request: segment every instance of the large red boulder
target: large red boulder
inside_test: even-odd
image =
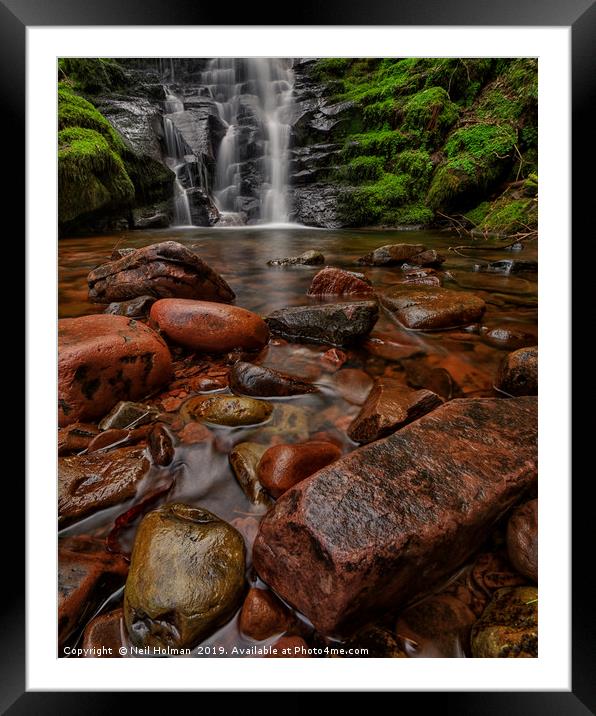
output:
[[[407,328],[426,330],[451,328],[476,322],[481,318],[485,310],[486,304],[482,299],[469,292],[426,286],[412,287],[405,285],[398,285],[385,292],[381,299],[385,307],[399,323]]]
[[[370,281],[362,274],[332,267],[326,267],[317,273],[314,277],[308,291],[308,295],[342,295],[359,294],[363,295],[375,293]]]
[[[58,320],[58,403],[59,423],[61,427],[80,421],[93,421],[104,416],[118,401],[142,399],[169,381],[172,373],[171,357],[168,347],[160,336],[150,328],[139,322],[125,317],[101,314]]]
[[[535,483],[537,475],[537,402],[535,398],[501,399],[455,399],[392,435],[350,453],[286,492],[262,520],[253,551],[253,563],[260,577],[287,602],[305,615],[322,634],[342,634],[378,612],[398,608],[447,578],[475,552],[497,522]]]
[[[236,296],[225,280],[189,249],[176,241],[166,241],[127,252],[122,256],[106,263],[91,271],[88,276],[89,300],[96,303],[106,303],[126,301],[142,296],[149,296],[157,298],[174,297],[202,299],[227,302],[232,301]]]
[[[197,301],[185,299],[162,299],[153,304],[150,315],[151,319],[170,340],[193,350],[211,353],[227,352],[237,348],[252,350],[261,349],[269,340],[269,330],[266,324],[258,315],[243,308],[205,301]]]

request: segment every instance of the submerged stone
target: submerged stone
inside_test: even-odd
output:
[[[403,286],[398,286],[387,291],[382,297],[383,305],[397,320],[401,324],[407,328],[425,330],[451,328],[476,322],[482,317],[485,309],[485,302],[480,298],[468,292],[455,291],[448,289],[428,287],[411,288]]]
[[[258,462],[268,447],[252,442],[244,442],[235,445],[229,454],[229,459],[234,473],[238,482],[248,499],[254,504],[258,504],[268,506],[272,505],[272,500],[263,488],[258,480],[257,473]]]
[[[320,265],[325,262],[325,258],[323,254],[315,250],[309,250],[298,256],[273,259],[268,261],[267,264],[271,266],[309,265]]]
[[[517,396],[526,395],[536,395],[538,391],[538,347],[521,348],[508,354],[502,361],[497,378],[496,387],[511,395]]]
[[[227,395],[218,395],[213,397],[203,398],[192,398],[184,404],[181,411],[183,416],[191,420],[203,420],[211,423],[233,427],[251,425],[262,423],[269,419],[274,407],[268,402],[252,398]]]
[[[265,367],[256,365],[246,362],[239,361],[232,367],[229,377],[230,387],[232,391],[243,395],[261,397],[283,397],[316,392],[317,388],[313,385],[288,374]]]

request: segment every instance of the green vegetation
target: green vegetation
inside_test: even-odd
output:
[[[106,91],[125,87],[127,83],[126,76],[121,66],[116,60],[103,58],[59,58],[58,63],[58,72],[59,80],[66,81],[76,90],[85,93],[98,94]]]
[[[510,183],[528,177],[537,170],[537,62],[531,59],[405,58],[401,59],[347,58],[326,58],[318,61],[312,71],[313,77],[326,85],[330,102],[349,103],[351,117],[338,128],[334,140],[343,142],[343,165],[330,179],[344,185],[342,209],[344,220],[353,225],[431,222],[438,214],[466,213],[474,225],[484,223],[509,231],[527,219],[531,223],[535,217],[528,207],[505,201],[500,208],[486,198],[502,193]]]

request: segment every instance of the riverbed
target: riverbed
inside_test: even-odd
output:
[[[230,284],[236,294],[235,304],[263,316],[281,308],[321,302],[305,294],[319,266],[271,267],[266,262],[313,249],[325,254],[325,265],[364,272],[379,293],[404,279],[401,267],[357,267],[355,259],[387,243],[416,243],[438,251],[447,259],[441,268],[443,287],[475,293],[488,304],[481,324],[440,331],[411,331],[399,326],[383,311],[366,344],[345,351],[346,360],[339,368],[323,358],[330,346],[292,343],[274,338],[258,356],[259,364],[280,370],[317,384],[318,393],[274,400],[275,405],[289,405],[298,417],[293,439],[298,442],[327,432],[345,454],[359,447],[347,437],[346,428],[359,412],[363,397],[375,378],[386,376],[433,390],[446,400],[458,397],[499,397],[494,381],[501,361],[513,345],[500,339],[498,329],[525,336],[525,345],[537,345],[537,273],[530,271],[509,275],[485,270],[488,263],[505,259],[537,261],[537,246],[532,242],[516,250],[498,250],[498,244],[481,250],[461,249],[459,253],[449,249],[473,242],[454,233],[437,231],[326,230],[283,227],[193,228],[126,232],[113,235],[63,239],[59,245],[59,317],[64,318],[101,313],[104,307],[87,302],[87,273],[108,259],[115,248],[136,248],[172,239],[192,249]],[[260,427],[232,428],[209,426],[213,440],[177,444],[173,461],[168,468],[152,466],[135,499],[103,510],[63,529],[60,536],[83,534],[106,537],[112,533],[115,520],[145,498],[151,484],[171,485],[152,504],[179,502],[204,507],[235,526],[243,536],[247,547],[247,582],[263,587],[250,562],[251,548],[264,508],[250,503],[234,478],[227,456],[235,444],[260,440]],[[374,648],[396,653],[369,653],[368,656],[470,656],[455,627],[446,636],[438,625],[417,628],[398,614],[388,614],[375,622]],[[453,576],[451,587],[437,584],[437,590],[463,591],[467,583],[488,572],[501,574],[499,584],[526,584],[514,574],[502,553],[502,533],[498,529],[488,545],[477,545],[481,558]],[[239,633],[236,617],[192,651],[191,656],[234,656],[233,648],[250,649],[256,644]],[[315,633],[302,615],[295,615],[301,624],[300,632],[309,645],[324,649],[331,643]],[[133,542],[137,519],[118,534],[115,544],[127,555]],[[122,590],[118,590],[98,609],[101,614],[122,604]],[[395,642],[379,646],[378,633],[391,634]],[[169,404],[172,421],[179,407],[175,400]],[[120,628],[122,644],[128,644],[124,628]],[[370,644],[370,634],[357,644]],[[272,428],[266,441],[276,439]]]

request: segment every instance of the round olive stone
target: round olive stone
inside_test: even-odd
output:
[[[186,420],[205,421],[210,423],[232,427],[259,424],[268,420],[273,410],[272,404],[268,402],[251,398],[231,395],[219,395],[206,398],[200,396],[190,399],[182,406],[181,413]]]

